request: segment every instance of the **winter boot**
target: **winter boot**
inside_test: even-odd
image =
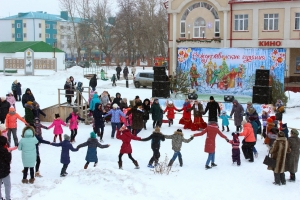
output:
[[[133,162],[135,166],[135,169],[139,169],[140,168],[137,161],[136,160],[134,161]]]
[[[168,120],[169,128],[171,125],[171,120]]]
[[[153,168],[155,167],[151,164],[148,164],[147,167],[149,168]]]
[[[280,173],[280,181],[282,185],[286,185],[285,173]]]
[[[290,173],[290,177],[289,181],[291,182],[295,182],[296,179],[295,174],[296,173]]]
[[[35,179],[33,178],[34,179],[29,179],[29,183],[32,184],[34,183]]]
[[[280,174],[278,173],[274,173],[274,176],[275,182],[272,183],[276,185],[281,185],[280,182]]]
[[[25,184],[29,183],[28,182],[28,180],[26,179],[22,179],[22,183]]]
[[[179,158],[180,167],[184,166],[183,165],[183,161],[182,158]]]
[[[87,162],[84,166],[84,169],[87,169],[89,164]]]
[[[207,165],[205,165],[206,170],[207,169],[210,169],[213,168]]]
[[[122,166],[122,161],[118,161],[119,169],[123,169]]]
[[[229,130],[229,126],[227,126],[227,132],[231,131]]]
[[[35,177],[42,177],[42,176],[38,170],[35,174]]]
[[[222,133],[224,130],[224,126],[222,126]]]
[[[215,163],[211,163],[211,167],[216,167],[217,165]]]
[[[168,164],[168,167],[171,167],[172,166],[174,161],[171,159]]]
[[[94,163],[94,167],[98,166],[97,165],[97,163]]]

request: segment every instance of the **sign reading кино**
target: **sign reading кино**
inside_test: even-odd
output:
[[[178,53],[177,70],[181,70],[189,74],[190,82],[192,88],[197,89],[197,93],[214,94],[252,96],[252,88],[255,82],[255,75],[256,69],[269,69],[272,80],[276,80],[282,83],[284,82],[284,75],[286,50],[282,48],[258,49],[260,48],[224,48],[220,49],[216,48],[178,48]]]

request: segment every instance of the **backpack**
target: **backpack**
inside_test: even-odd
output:
[[[81,91],[79,92],[83,92],[83,88],[82,87],[83,83],[82,82],[78,82],[77,85],[76,90]]]

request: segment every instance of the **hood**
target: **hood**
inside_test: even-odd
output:
[[[14,107],[10,107],[9,110],[9,112],[15,112],[15,108]]]
[[[116,94],[116,98],[122,98],[121,97],[121,95],[118,91]],[[119,97],[118,96],[119,94]]]
[[[147,97],[146,99],[144,99],[143,103],[144,105],[146,101],[148,101],[148,105],[150,105],[150,101]]]
[[[98,99],[98,95],[96,93],[93,95],[93,99]]]
[[[34,120],[35,125],[37,120],[38,122],[36,123],[40,123],[40,120],[37,116]]]
[[[161,135],[162,133],[161,132],[153,131],[153,134],[157,135]]]
[[[176,134],[179,135],[183,136],[183,133],[179,131],[175,131],[174,134],[175,136]]]
[[[22,132],[22,136],[23,138],[27,138],[34,137],[35,131],[33,127],[32,126],[28,126],[24,128]]]
[[[27,88],[25,92],[26,94],[29,90],[31,93],[31,89],[29,88]]]
[[[256,110],[254,109],[256,108],[251,107],[250,106],[247,110],[251,116]]]
[[[251,124],[247,122],[246,124],[245,122],[244,126],[243,124],[244,128],[252,128],[252,125]]]
[[[234,99],[233,102],[233,103],[237,103],[238,105],[238,100]]]

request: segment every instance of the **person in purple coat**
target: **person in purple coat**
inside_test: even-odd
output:
[[[237,162],[237,164],[239,167],[241,163],[240,156],[240,147],[239,149],[240,142],[238,136],[238,135],[233,132],[232,134],[233,138],[233,140],[229,140],[228,143],[232,144],[232,161],[233,163]]]
[[[56,146],[57,147],[61,146],[62,148],[61,154],[61,158],[60,160],[63,165],[60,176],[63,177],[65,177],[68,173],[66,171],[68,166],[70,162],[70,158],[69,153],[70,150],[74,152],[74,151],[78,151],[78,149],[75,149],[70,142],[70,136],[66,134],[64,134],[64,141],[60,143],[51,143],[52,146]]]
[[[111,120],[112,129],[111,136],[112,140],[114,138],[116,129],[116,127],[118,131],[121,127],[121,123],[120,116],[124,116],[122,117],[126,118],[126,115],[119,109],[117,104],[115,104],[117,103],[113,104],[113,109],[110,110],[107,114],[103,115],[103,119],[104,118],[109,115],[112,115]]]

